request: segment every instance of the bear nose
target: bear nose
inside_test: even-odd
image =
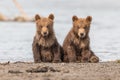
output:
[[[45,35],[47,35],[47,32],[42,33]]]
[[[81,33],[79,34],[82,36],[85,34]]]

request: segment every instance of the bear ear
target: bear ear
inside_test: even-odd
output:
[[[40,20],[40,17],[37,13],[35,16],[35,20],[36,22],[39,18]]]
[[[91,16],[87,16],[86,20],[89,22],[93,21],[92,20],[92,17]]]
[[[78,17],[74,15],[72,18],[73,22],[79,19],[78,18]]]
[[[54,20],[54,15],[52,14],[50,14],[48,18]]]

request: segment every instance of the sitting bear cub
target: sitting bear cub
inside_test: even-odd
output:
[[[72,18],[73,22],[73,26],[72,28],[66,37],[63,43],[64,57],[64,61],[67,62],[99,62],[99,58],[91,51],[90,47],[90,43],[89,34],[90,26],[92,19],[92,17],[90,16],[85,17],[87,18],[78,18],[77,16],[73,16]]]
[[[62,57],[61,51],[62,49],[57,40],[55,36],[54,29],[53,30],[54,19],[54,15],[52,14],[49,15],[48,18],[44,17],[40,17],[38,14],[35,16],[36,26],[36,33],[33,41],[32,48],[33,52],[34,60],[35,63],[42,62],[61,62],[61,55]]]

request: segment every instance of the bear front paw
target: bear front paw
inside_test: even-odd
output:
[[[34,62],[37,63],[41,63],[43,61],[39,60],[35,60]]]
[[[96,56],[92,56],[90,59],[91,64],[92,63],[96,63],[99,62],[99,58]]]
[[[55,60],[51,61],[54,63],[60,63],[62,61],[59,59]]]
[[[78,60],[74,59],[69,59],[69,62],[76,62]]]

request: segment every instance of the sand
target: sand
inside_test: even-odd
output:
[[[37,64],[30,62],[17,62],[13,63],[0,63],[0,80],[120,80],[120,63],[112,62],[96,63],[37,63]]]

